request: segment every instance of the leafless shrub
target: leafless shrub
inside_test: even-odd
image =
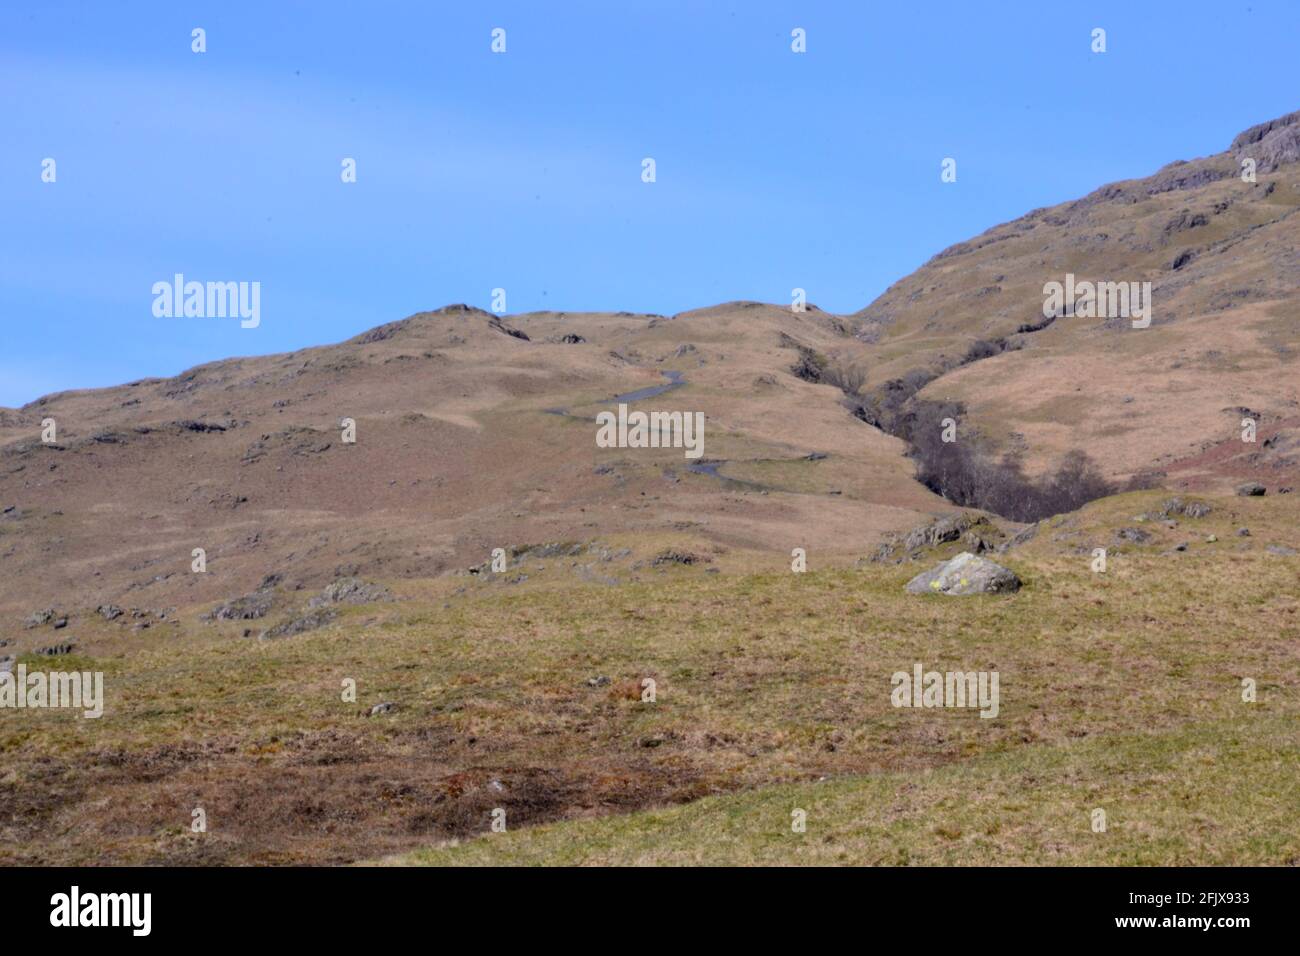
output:
[[[1116,493],[1120,488],[1106,480],[1088,454],[1078,449],[1066,452],[1054,470],[1035,480],[1025,476],[1020,459],[1010,454],[995,460],[976,436],[963,436],[959,441],[943,442],[944,419],[959,419],[964,409],[959,403],[921,401],[912,403],[907,414],[899,418],[900,435],[911,444],[910,455],[917,464],[919,481],[955,503],[992,512],[1012,520],[1029,522],[1074,510],[1095,499]]]
[[[867,369],[860,364],[835,361],[828,364],[822,371],[821,378],[822,382],[836,387],[842,391],[850,398],[856,398],[867,383]]]

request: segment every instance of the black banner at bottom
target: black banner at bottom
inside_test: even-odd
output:
[[[607,940],[681,932],[689,920],[694,938],[744,939],[752,929],[766,935],[783,923],[796,932],[851,929],[865,940],[959,938],[965,941],[1064,940],[1131,937],[1231,945],[1292,935],[1295,928],[1297,877],[1295,869],[1170,868],[1134,869],[818,869],[558,870],[488,869],[468,870],[368,868],[273,869],[51,868],[0,871],[0,898],[4,899],[6,942],[77,934],[81,943],[93,936],[131,943],[144,940],[220,942],[285,938],[296,943],[374,942],[376,931],[487,930],[493,943],[518,933],[571,929],[574,939]]]

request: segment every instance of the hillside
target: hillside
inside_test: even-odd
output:
[[[463,305],[415,315],[336,345],[275,356],[214,362],[172,378],[48,396],[3,416],[0,432],[0,503],[16,508],[0,524],[0,552],[9,571],[0,587],[0,612],[15,616],[74,592],[86,607],[114,601],[161,607],[231,598],[275,572],[294,585],[320,587],[342,574],[428,577],[480,564],[494,548],[598,537],[679,532],[741,549],[806,549],[857,557],[881,537],[947,508],[943,501],[911,481],[902,443],[862,425],[840,404],[841,392],[790,374],[800,355],[786,338],[822,353],[864,352],[847,325],[814,310],[801,315],[751,302],[665,317],[624,314],[533,314],[501,319]],[[682,378],[662,399],[670,409],[703,411],[707,421],[703,460],[688,461],[681,450],[597,449],[595,413],[616,406],[616,396],[669,383],[669,371]],[[206,549],[208,573],[190,574],[191,550]],[[41,444],[41,422],[56,420],[58,444]],[[356,421],[356,444],[343,444],[339,421]]]
[[[1224,151],[1031,213],[942,252],[854,316],[741,301],[670,315],[547,312],[499,316],[461,304],[418,313],[329,346],[207,363],[176,376],[49,395],[0,416],[0,664],[102,671],[110,689],[103,721],[54,710],[0,714],[0,859],[7,863],[692,862],[1297,863],[1296,756],[1300,556],[1300,279],[1300,112],[1244,131]],[[958,531],[941,520],[963,511],[925,486],[894,423],[938,401],[960,409],[959,442],[1018,456],[1032,477],[1078,449],[1114,481],[1145,474],[1150,485],[1027,525],[968,510]],[[1000,718],[891,708],[889,674],[916,661],[1000,671],[1005,693]],[[953,599],[904,593],[916,572],[965,548],[991,551],[1024,581],[1017,593]],[[1065,278],[1152,283],[1152,323],[1044,313],[1044,285]],[[597,415],[619,408],[703,413],[704,450],[598,447]],[[791,805],[815,810],[807,841],[787,840]],[[1101,804],[1115,815],[1111,839],[1093,840],[1086,813]],[[488,812],[506,805],[513,834],[481,841]],[[207,835],[188,829],[196,806],[212,820]],[[1258,442],[1240,441],[1245,416],[1259,420]],[[808,574],[791,573],[793,549],[806,550]],[[1096,547],[1111,554],[1105,573],[1089,569]],[[657,702],[639,696],[646,677],[658,683]],[[1242,181],[1241,160],[1255,160],[1255,182]],[[1268,494],[1235,495],[1248,478]]]
[[[1080,199],[1032,212],[943,251],[855,316],[871,349],[874,382],[957,364],[977,341],[993,342],[1006,351],[946,373],[920,391],[920,397],[965,402],[971,424],[1003,449],[1022,451],[1032,469],[1040,469],[1070,447],[1083,448],[1111,475],[1126,476],[1153,469],[1165,472],[1172,488],[1223,489],[1245,477],[1295,485],[1300,417],[1300,300],[1300,165],[1300,112],[1241,132],[1226,151],[1206,158],[1171,163],[1150,177],[1107,185]],[[1127,321],[1044,316],[1044,283],[1064,282],[1067,272],[1090,281],[1151,281],[1153,312],[1150,328],[1136,329]],[[1260,444],[1244,447],[1239,439],[1242,409],[1257,414]],[[1255,182],[1243,182],[1241,161],[1255,160]]]

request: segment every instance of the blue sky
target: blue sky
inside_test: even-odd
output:
[[[854,312],[942,248],[1031,209],[1079,196],[1106,182],[1148,174],[1171,160],[1218,152],[1244,127],[1300,108],[1295,81],[1300,5],[1292,0],[1145,2],[695,2],[345,3],[325,2],[43,3],[0,7],[0,405],[18,406],[48,392],[176,373],[204,361],[329,343],[416,311],[462,301],[488,308],[493,287],[505,288],[510,313],[539,309],[674,312],[739,298],[787,302],[794,286],[829,311]],[[155,318],[151,285],[180,272],[190,279],[260,281],[262,325],[244,330],[236,319]],[[942,158],[957,159],[957,183],[940,183]],[[1107,29],[1107,53],[1090,52],[1092,28]],[[340,182],[342,158],[357,159],[357,183]],[[490,52],[492,28],[506,29],[507,53]],[[808,53],[790,52],[793,28],[806,29]],[[207,53],[191,53],[192,28],[206,29]],[[656,159],[657,183],[641,182],[642,158]],[[57,182],[40,181],[45,157],[57,160]]]

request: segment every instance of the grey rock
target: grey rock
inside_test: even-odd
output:
[[[1036,522],[1022,530],[1010,539],[999,546],[997,550],[1003,552],[1026,543],[1036,537],[1040,525]]]
[[[36,649],[34,653],[41,656],[63,656],[71,653],[75,647],[75,642],[71,641]]]
[[[1300,160],[1300,110],[1250,128],[1238,135],[1233,141],[1231,148],[1236,152],[1238,160],[1249,158],[1255,160],[1260,171],[1272,171],[1283,165]]]
[[[259,640],[272,640],[296,635],[320,628],[332,622],[338,616],[338,612],[329,608],[317,608],[301,616],[282,623],[262,632],[259,636]]]
[[[108,605],[102,605],[97,608],[97,612],[106,620],[113,620],[123,615],[124,613],[123,609],[115,605],[110,604]]]
[[[1151,536],[1149,533],[1142,529],[1131,527],[1117,529],[1115,536],[1120,542],[1144,543],[1150,540]]]
[[[1257,482],[1248,482],[1236,487],[1236,494],[1239,496],[1262,496],[1266,494],[1266,490],[1265,486]]]
[[[274,602],[274,593],[266,588],[219,605],[200,619],[205,620],[216,620],[225,621],[252,620],[262,618],[272,610]]]
[[[669,564],[692,565],[703,563],[711,563],[711,558],[691,552],[672,549],[668,549],[655,556],[651,563],[655,567]]]
[[[30,628],[41,626],[49,623],[54,620],[56,612],[52,607],[34,612],[27,617],[24,622],[25,627]]]
[[[943,516],[931,524],[913,530],[903,539],[903,548],[907,550],[958,540],[974,523],[974,519],[966,514]]]
[[[1176,515],[1180,515],[1191,518],[1202,518],[1212,513],[1212,508],[1209,504],[1199,501],[1186,501],[1180,497],[1174,497],[1162,503],[1159,514],[1166,518]]]
[[[968,532],[974,531],[970,545],[980,550],[991,549],[996,529],[986,525],[976,528],[982,521],[981,517],[965,514],[943,516],[930,523],[916,528],[902,536],[895,535],[880,546],[872,557],[872,561],[887,561],[902,553],[913,552],[920,549],[962,539]]]
[[[366,604],[392,600],[391,594],[384,588],[361,580],[355,577],[347,577],[334,582],[326,587],[319,596],[312,598],[308,603],[309,608],[337,604]]]
[[[1022,583],[1014,572],[988,559],[979,557],[969,552],[962,552],[953,558],[913,578],[906,586],[906,591],[915,594],[938,593],[953,596],[960,596],[983,593],[1002,593],[1018,591]]]

